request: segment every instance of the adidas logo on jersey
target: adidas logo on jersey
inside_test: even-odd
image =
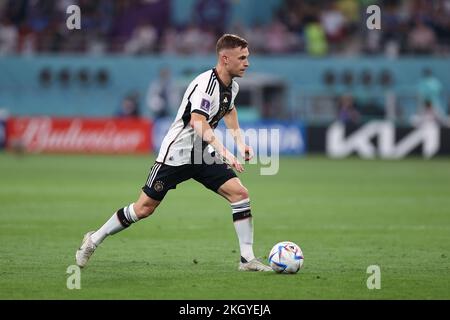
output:
[[[223,101],[224,103],[228,103],[228,100],[226,96]]]

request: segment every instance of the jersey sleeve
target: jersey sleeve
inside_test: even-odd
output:
[[[196,90],[193,93],[190,99],[191,105],[191,113],[196,113],[201,114],[205,116],[207,120],[211,117],[212,106],[214,102],[214,98],[213,95],[215,83],[214,79],[208,78],[209,79],[203,78],[205,79],[199,79]]]

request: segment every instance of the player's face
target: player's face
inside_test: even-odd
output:
[[[225,54],[226,68],[229,74],[233,77],[242,77],[249,66],[249,60],[248,62],[249,52],[248,48],[237,47],[237,48],[226,50]]]

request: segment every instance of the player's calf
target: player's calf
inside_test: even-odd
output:
[[[149,197],[143,192],[141,192],[141,194],[138,200],[134,205],[134,209],[135,213],[139,220],[145,218],[149,216],[154,212],[156,208],[160,203],[160,201],[155,200]]]

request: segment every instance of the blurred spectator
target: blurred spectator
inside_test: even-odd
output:
[[[345,124],[351,124],[355,125],[359,123],[361,119],[361,115],[360,114],[357,110],[355,104],[354,98],[350,95],[348,94],[340,97],[338,104],[338,113],[337,117],[339,121]]]
[[[307,53],[313,56],[322,56],[328,54],[328,45],[326,37],[325,32],[321,24],[316,21],[313,21],[305,26],[305,35],[306,49]]]
[[[425,68],[423,71],[423,76],[418,85],[419,97],[419,104],[424,105],[426,101],[430,101],[433,106],[438,112],[442,114],[446,114],[446,111],[442,101],[443,91],[443,86],[441,82],[438,78],[434,76],[431,69]]]
[[[175,87],[172,81],[171,76],[170,70],[165,67],[160,69],[158,78],[151,82],[148,89],[146,99],[147,105],[151,112],[154,119],[164,118],[170,115],[172,109],[175,105],[176,97]]]
[[[130,54],[147,54],[152,52],[155,50],[156,44],[158,38],[156,29],[148,22],[142,21],[140,25],[136,27],[132,34],[132,36],[125,45],[125,50],[124,48],[125,53]]]
[[[320,19],[326,35],[329,42],[334,43],[341,41],[344,36],[345,28],[346,21],[344,15],[337,8],[337,4],[332,2],[327,4],[325,8],[321,13]]]
[[[266,39],[265,28],[263,24],[256,22],[250,29],[246,29],[242,27],[237,30],[235,34],[242,34],[245,39],[247,39],[250,44],[252,52],[260,53],[264,53],[266,49]]]
[[[140,113],[138,101],[138,98],[136,94],[132,94],[128,95],[123,99],[121,103],[120,108],[116,114],[117,117],[124,118],[131,118],[140,117]]]
[[[446,55],[450,54],[450,1],[446,0],[441,2],[435,6],[434,19],[432,20],[433,28],[436,34],[437,39],[438,51],[439,54]]]
[[[203,34],[201,30],[193,24],[192,24],[187,27],[183,34],[179,39],[180,43],[178,45],[179,53],[186,54],[193,54],[197,52],[199,48],[201,48],[203,44]]]
[[[382,50],[381,44],[382,36],[382,31],[378,30],[368,30],[365,34],[367,35],[366,36],[363,41],[364,52],[368,54],[379,54]]]
[[[399,13],[398,1],[385,1],[382,11],[381,18],[381,27],[382,45],[385,52],[390,56],[396,56],[404,44],[406,35],[402,33],[402,27],[405,22],[402,17]]]
[[[174,27],[169,27],[171,28],[166,29],[163,35],[161,40],[162,44],[161,51],[159,51],[163,54],[176,54],[178,50],[178,46],[180,34],[178,32]]]
[[[344,16],[346,21],[350,26],[358,28],[358,22],[360,15],[360,7],[367,8],[370,4],[374,4],[376,3],[372,3],[364,4],[363,1],[349,0],[340,0],[336,1],[336,6],[339,11],[342,12],[343,16]]]
[[[290,36],[288,32],[287,28],[282,22],[277,19],[273,19],[272,23],[266,28],[265,36],[266,36],[265,40],[266,46],[265,44],[266,51],[272,53],[277,54],[281,54],[289,52],[291,47],[290,40]]]
[[[415,26],[411,31],[408,37],[408,45],[411,52],[417,54],[429,54],[433,52],[436,48],[436,37],[433,29],[424,24],[421,20],[418,20]]]
[[[18,39],[18,31],[8,18],[0,18],[0,55],[4,55],[11,54],[15,53]]]

